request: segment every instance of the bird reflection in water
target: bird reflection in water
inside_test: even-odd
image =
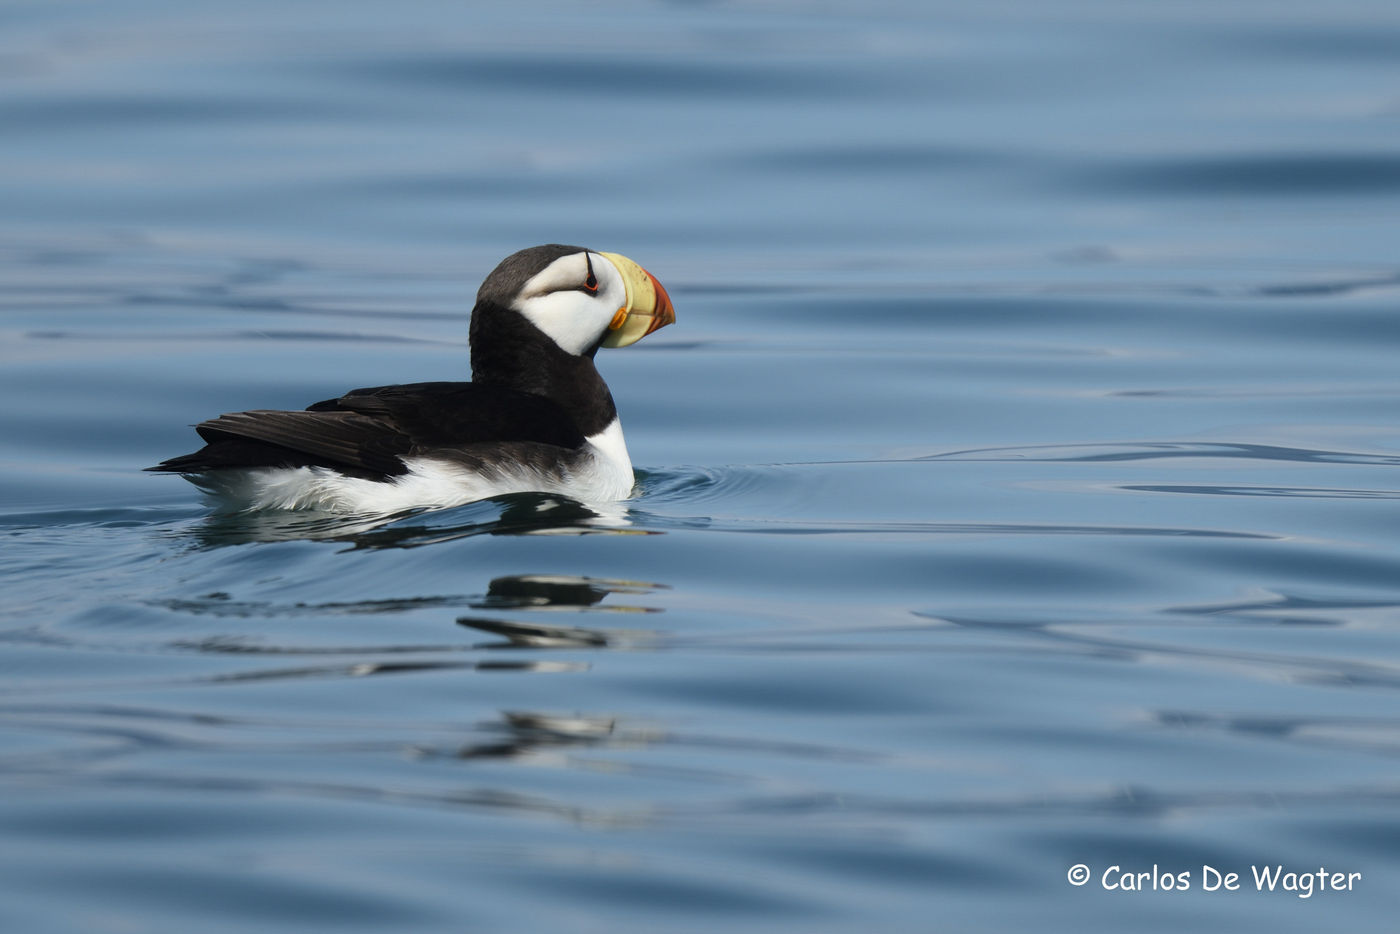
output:
[[[357,549],[409,548],[483,535],[508,535],[663,534],[658,531],[632,527],[625,504],[592,507],[558,495],[523,493],[492,498],[454,508],[383,515],[334,516],[312,510],[243,512],[211,515],[202,519],[191,533],[203,549],[240,544],[307,540],[345,542]]]
[[[454,757],[465,759],[490,758],[516,758],[562,751],[566,747],[589,747],[606,743],[613,737],[617,727],[616,718],[609,716],[592,716],[580,714],[561,715],[543,713],[502,711],[500,721],[487,725],[492,731],[503,734],[498,740],[476,743],[461,747],[453,752]]]
[[[515,575],[491,580],[486,597],[472,604],[473,609],[508,610],[559,610],[581,612],[657,613],[661,608],[630,604],[600,605],[612,594],[642,595],[666,588],[662,584],[562,575]],[[634,648],[656,642],[658,633],[636,629],[606,629],[472,616],[464,616],[457,619],[458,625],[505,637],[505,642],[484,643],[481,648]]]
[[[493,722],[486,728],[505,735],[497,740],[471,744],[458,749],[452,754],[459,759],[506,758],[558,764],[583,765],[569,756],[581,748],[637,748],[652,744],[664,736],[661,729],[631,722],[624,728],[613,715],[517,711],[502,711],[500,722]],[[511,575],[491,580],[486,596],[471,604],[473,609],[498,610],[653,613],[662,609],[629,603],[604,605],[604,601],[614,595],[645,595],[665,588],[665,584],[563,575]],[[486,649],[569,649],[636,648],[655,641],[659,635],[641,630],[616,630],[463,615],[457,624],[505,638],[476,647]]]

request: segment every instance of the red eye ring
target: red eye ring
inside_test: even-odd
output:
[[[598,290],[598,281],[593,271],[591,260],[591,256],[586,252],[584,252],[587,269],[587,277],[582,288],[591,294],[596,294]]]

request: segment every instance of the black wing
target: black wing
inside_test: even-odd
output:
[[[307,408],[312,412],[349,412],[389,421],[411,436],[416,446],[440,447],[492,441],[532,441],[572,448],[582,445],[585,439],[573,418],[558,404],[545,397],[493,385],[464,382],[429,382],[354,390],[338,399],[321,401]]]
[[[377,479],[406,473],[402,457],[432,449],[449,449],[490,442],[530,441],[568,448],[578,448],[585,440],[571,417],[557,404],[545,398],[500,387],[470,383],[435,382],[357,389],[338,399],[319,402],[300,412],[261,410],[228,414],[201,423],[195,428],[207,444],[201,451],[165,461],[149,470],[190,474],[231,467],[282,466],[329,466],[353,475]]]

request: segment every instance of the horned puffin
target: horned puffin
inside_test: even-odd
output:
[[[676,320],[671,300],[656,278],[625,256],[551,243],[522,250],[506,258],[483,280],[468,327],[473,381],[417,383],[358,389],[299,411],[256,410],[222,415],[195,426],[206,446],[197,452],[169,459],[147,470],[182,474],[227,510],[308,509],[354,514],[397,512],[418,507],[447,507],[514,492],[553,492],[584,503],[609,503],[629,497],[635,480],[613,398],[593,362],[599,347],[624,347]]]

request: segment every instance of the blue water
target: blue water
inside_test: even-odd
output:
[[[1400,895],[1400,10],[1394,4],[850,3],[200,3],[42,0],[0,9],[0,928],[14,932],[491,931],[1393,931]],[[469,297],[499,258],[550,240],[625,252],[667,284],[680,320],[635,347],[599,355],[627,428],[640,489],[620,527],[527,495],[368,525],[313,516],[212,516],[189,484],[138,469],[195,446],[190,424],[226,410],[297,407],[359,385],[465,377]],[[1255,891],[1255,869],[1362,874],[1343,891]],[[1239,890],[1203,891],[1207,868],[1239,874]]]

